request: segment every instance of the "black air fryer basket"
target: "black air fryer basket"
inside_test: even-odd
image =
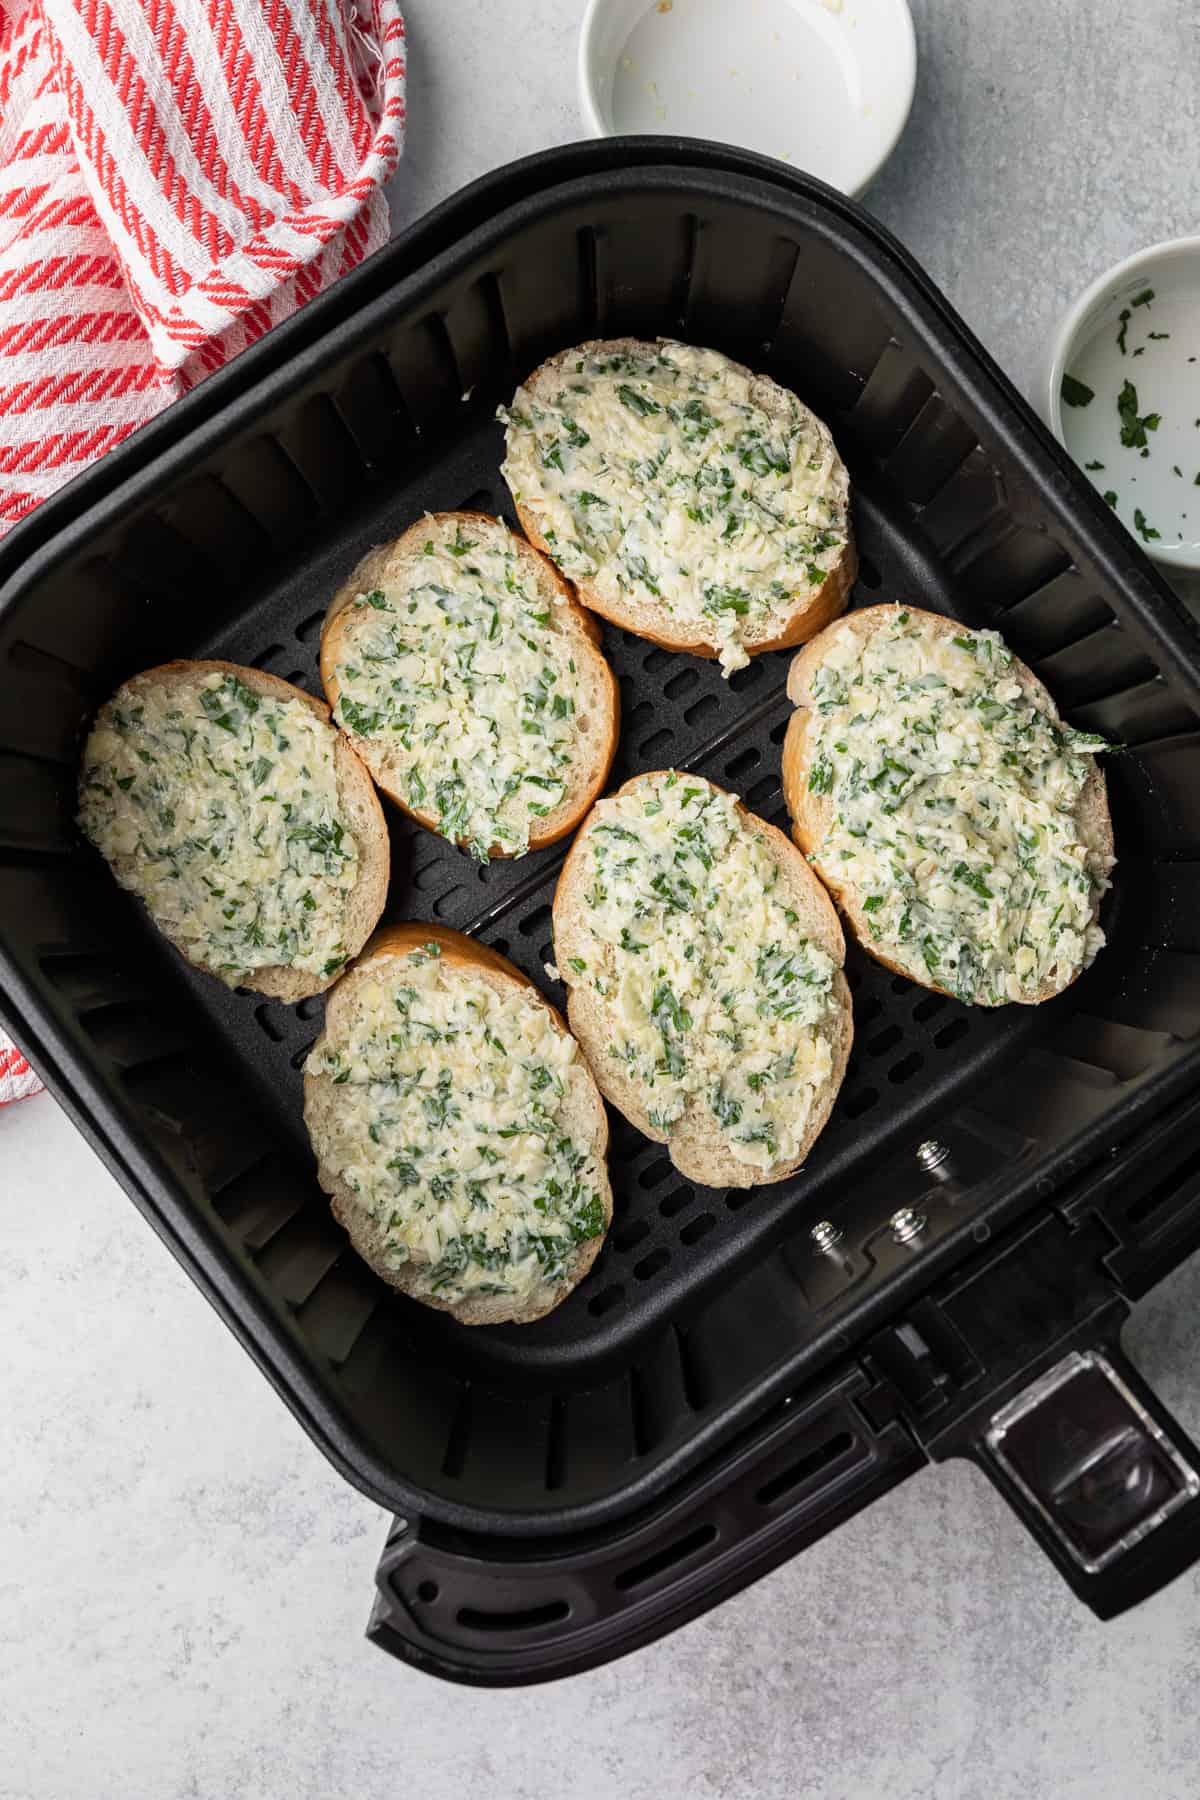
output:
[[[336,1467],[399,1516],[380,1569],[371,1636],[420,1668],[481,1684],[544,1679],[608,1659],[703,1611],[933,1458],[972,1456],[1004,1492],[1075,1589],[1104,1617],[1131,1605],[1200,1555],[1200,1457],[1117,1348],[1128,1305],[1200,1241],[1200,645],[1187,618],[1121,528],[908,257],[863,211],[819,184],[733,150],[656,138],[576,146],[523,162],[467,190],[41,508],[0,547],[0,989],[12,1029],[83,1130]],[[614,1118],[615,1223],[592,1273],[563,1306],[535,1327],[470,1330],[390,1293],[350,1251],[318,1188],[301,1121],[301,1065],[321,1023],[319,999],[288,1008],[186,970],[81,842],[73,823],[75,756],[93,708],[124,676],[169,657],[229,656],[315,688],[318,631],[327,600],[362,553],[431,508],[509,509],[495,407],[546,354],[590,336],[675,334],[727,352],[789,385],[830,422],[853,477],[861,570],[854,603],[904,598],[1002,632],[1049,686],[1069,720],[1126,746],[1106,763],[1120,860],[1102,956],[1068,993],[1040,1008],[968,1009],[850,953],[856,1048],[833,1120],[798,1178],[759,1190],[711,1191],[683,1181],[660,1149]],[[787,654],[761,657],[734,675],[606,628],[625,716],[613,784],[646,767],[695,767],[778,823]],[[391,917],[424,916],[471,932],[516,960],[553,999],[550,905],[561,850],[482,867],[393,812]]]

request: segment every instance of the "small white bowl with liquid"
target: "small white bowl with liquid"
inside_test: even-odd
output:
[[[1126,259],[1098,278],[1072,306],[1054,340],[1043,408],[1052,430],[1152,558],[1166,568],[1200,571],[1200,236],[1159,243]]]
[[[851,195],[861,193],[891,153],[907,121],[915,87],[916,47],[908,0],[589,0],[580,38],[578,72],[581,112],[593,136],[645,133],[702,137],[773,155]]]

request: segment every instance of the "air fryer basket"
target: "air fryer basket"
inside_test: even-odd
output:
[[[1139,1144],[1195,1082],[1200,1011],[1200,680],[1193,628],[1123,531],[903,252],[854,204],[763,159],[656,138],[583,146],[533,159],[471,188],[34,515],[0,547],[0,993],[35,1063],[331,1460],[364,1491],[453,1544],[582,1543],[695,1500],[715,1469],[796,1432],[814,1383],[831,1382],[842,1424],[800,1482],[859,1453],[864,1497],[933,1453],[977,1453],[974,1413],[924,1427],[920,1383],[878,1336],[948,1283],[973,1281],[982,1245],[1036,1240],[1055,1201],[1104,1155]],[[722,1193],[681,1181],[660,1149],[613,1120],[614,1227],[591,1276],[539,1326],[472,1331],[390,1294],[349,1250],[317,1186],[300,1116],[301,1066],[320,1025],[320,1000],[289,1009],[184,970],[80,841],[73,824],[75,755],[91,710],[122,677],[166,657],[218,655],[256,664],[315,690],[318,631],[327,599],[362,552],[430,507],[507,511],[494,407],[545,354],[588,336],[662,333],[716,346],[792,387],[829,421],[852,472],[861,567],[854,603],[904,597],[1003,633],[1048,684],[1069,720],[1126,746],[1107,763],[1120,866],[1104,919],[1110,946],[1079,984],[1049,1006],[980,1011],[914,987],[850,951],[857,1047],[833,1120],[800,1176],[778,1186]],[[725,683],[714,666],[605,628],[625,714],[613,784],[646,767],[695,767],[778,823],[787,655],[761,657]],[[392,811],[391,917],[424,916],[474,933],[521,965],[552,997],[550,906],[561,850],[482,868]],[[1190,1113],[1162,1147],[1152,1200],[1118,1224],[1110,1186],[1104,1249],[1131,1257],[1130,1294],[1191,1248],[1199,1120]],[[988,1394],[1016,1392],[1069,1330],[1112,1346],[1124,1303],[1073,1269],[1091,1202],[1051,1215],[1072,1245],[1054,1263],[1061,1302],[1037,1344],[1028,1316]],[[874,1342],[880,1357],[846,1387],[845,1354]],[[975,1377],[942,1346],[964,1394]]]

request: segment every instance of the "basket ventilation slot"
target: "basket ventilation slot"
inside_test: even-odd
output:
[[[462,1627],[481,1633],[527,1632],[563,1623],[570,1615],[570,1607],[567,1601],[560,1600],[521,1610],[504,1611],[462,1607],[456,1612],[456,1621]]]
[[[1112,624],[1114,615],[1101,596],[1093,592],[1078,570],[1070,568],[1004,612],[997,623],[1007,642],[1025,661],[1035,663]]]
[[[620,1592],[628,1592],[641,1587],[676,1568],[685,1561],[712,1547],[718,1541],[719,1533],[715,1524],[707,1523],[695,1528],[647,1558],[614,1576],[614,1586]]]
[[[401,457],[412,453],[416,445],[416,433],[409,419],[386,356],[375,351],[353,363],[331,393],[342,424],[353,439],[364,465],[369,469],[384,467]]]
[[[854,1439],[849,1432],[844,1431],[837,1434],[816,1449],[794,1460],[771,1477],[756,1490],[754,1498],[759,1505],[769,1508],[800,1485],[838,1461],[854,1446]]]
[[[903,438],[933,394],[933,385],[908,352],[892,339],[885,347],[864,386],[851,416],[851,429],[865,447],[879,457],[887,457]]]

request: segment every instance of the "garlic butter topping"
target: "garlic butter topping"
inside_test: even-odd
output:
[[[590,987],[614,1015],[609,1055],[642,1088],[651,1123],[668,1135],[687,1109],[705,1111],[739,1162],[763,1169],[799,1154],[816,1095],[832,1074],[831,1046],[822,1028],[833,1010],[831,958],[804,935],[776,861],[740,814],[733,796],[673,772],[644,779],[631,791],[599,802],[585,838],[587,880],[582,893],[583,911],[556,943],[559,966],[571,987]]]
[[[134,677],[103,707],[85,746],[80,781],[80,825],[126,887],[142,898],[154,919],[188,956],[234,985],[251,971],[280,965],[315,974],[330,975],[346,960],[343,932],[347,899],[358,878],[358,849],[340,806],[334,757],[336,734],[302,699],[267,698],[235,674],[213,671],[189,680]]]
[[[897,607],[869,636],[841,630],[812,680],[813,709],[808,728],[809,791],[829,798],[831,820],[814,855],[837,882],[853,884],[872,941],[898,965],[967,1001],[1033,1001],[1046,984],[1061,988],[1092,960],[1105,938],[1094,920],[1095,903],[1108,886],[1108,862],[1082,842],[1075,812],[1095,753],[1107,747],[1103,739],[1062,725],[1044,689],[1029,690],[1018,681],[1012,655],[995,632],[960,629],[950,636],[931,633],[920,616]]]
[[[439,944],[434,942],[384,964],[356,984],[354,1013],[328,1030],[308,1059],[307,1073],[331,1077],[337,1089],[322,1128],[321,1161],[351,1190],[377,1227],[386,1261],[393,1268],[410,1265],[416,1293],[452,1303],[473,1295],[502,1294],[520,1298],[567,1283],[576,1247],[605,1229],[601,1171],[592,1148],[568,1125],[563,1108],[577,1051],[573,1038],[557,1027],[547,1009],[515,988],[501,990],[443,966]]]
[[[434,817],[438,831],[486,860],[492,848],[517,856],[528,848],[531,827],[561,804],[570,786],[572,758],[584,693],[571,642],[507,529],[459,520],[452,537],[435,518],[401,585],[361,593],[345,617],[336,674],[339,695],[333,716],[348,732],[372,742],[411,808]]]
[[[517,393],[508,412],[506,479],[517,500],[534,503],[549,552],[569,578],[588,583],[599,597],[664,610],[688,636],[716,645],[726,675],[749,661],[745,646],[771,638],[796,606],[822,585],[843,551],[847,533],[847,478],[828,430],[797,398],[712,351],[664,341],[630,348],[595,344],[583,347]]]

